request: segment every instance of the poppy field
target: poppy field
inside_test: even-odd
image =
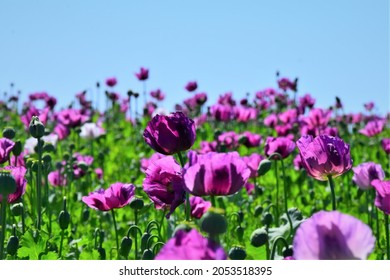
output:
[[[61,107],[55,96],[45,92],[33,92],[24,100],[12,90],[0,100],[0,221],[0,260],[282,260],[327,260],[350,259],[390,260],[389,216],[390,212],[390,114],[378,115],[375,104],[367,100],[360,112],[345,114],[342,98],[335,97],[335,102],[324,108],[316,105],[315,95],[300,92],[298,80],[277,76],[274,84],[237,100],[231,92],[221,94],[213,105],[205,92],[199,91],[197,80],[184,84],[175,108],[167,111],[160,106],[166,95],[161,89],[146,92],[150,69],[142,68],[135,74],[143,91],[130,90],[126,93],[116,92],[117,79],[113,77],[97,84],[93,92],[79,92],[69,106]],[[97,105],[104,102],[104,110]]]

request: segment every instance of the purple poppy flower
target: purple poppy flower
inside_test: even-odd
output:
[[[96,175],[98,179],[98,180],[102,180],[103,178],[104,173],[103,172],[102,168],[95,168],[95,170],[94,170]]]
[[[149,75],[149,70],[143,67],[141,67],[139,72],[135,74],[138,79],[138,80],[143,81],[148,79]]]
[[[372,137],[381,133],[383,130],[385,126],[386,122],[386,120],[382,119],[378,119],[370,121],[369,121],[364,128],[359,130],[359,134],[360,133],[368,137]]]
[[[247,107],[237,107],[236,105],[233,109],[234,118],[239,122],[243,122],[245,123],[250,121],[251,120],[256,120],[257,118],[257,111],[255,108]]]
[[[203,200],[201,197],[195,196],[191,196],[190,199],[191,212],[191,216],[197,219],[200,219],[203,215],[203,214],[207,212],[207,211],[211,206],[211,202]]]
[[[8,161],[13,148],[14,148],[15,144],[14,142],[6,138],[0,138],[0,164],[2,164]]]
[[[86,122],[89,118],[88,116],[83,114],[80,110],[71,108],[70,109],[66,109],[61,111],[57,114],[57,118],[58,122],[69,128],[73,128],[81,125]]]
[[[383,140],[382,138],[381,145],[386,154],[390,154],[390,138],[384,138]]]
[[[287,157],[292,153],[295,148],[295,144],[290,138],[286,137],[276,137],[278,138],[271,137],[267,137],[265,146],[264,148],[266,156],[269,156],[274,153],[279,153],[283,159]]]
[[[375,206],[382,210],[386,215],[390,215],[390,181],[381,181],[377,179],[376,179],[371,182],[371,183],[373,187],[374,187],[376,191]]]
[[[296,170],[300,170],[304,168],[303,164],[302,163],[302,159],[300,155],[299,154],[297,155],[296,156],[293,161],[294,169]]]
[[[309,175],[318,180],[324,181],[328,180],[328,176],[337,177],[349,170],[352,166],[352,162],[350,154],[350,147],[342,139],[326,135],[321,135],[314,138],[309,135],[301,137],[297,142],[297,145],[302,159],[302,163]]]
[[[203,155],[190,154],[189,162],[185,169],[183,177],[187,191],[196,196],[204,196],[211,195],[215,196],[222,195],[230,195],[239,191],[246,183],[250,175],[250,170],[237,152],[223,153],[215,153],[211,152]]]
[[[239,145],[239,136],[236,132],[232,131],[226,131],[228,132],[224,132],[218,136],[218,143],[223,145],[225,146],[229,149],[234,149],[238,147]]]
[[[106,85],[110,87],[114,87],[117,83],[117,79],[114,77],[109,77],[111,78],[107,78],[106,81]]]
[[[143,134],[144,139],[147,144],[156,151],[162,154],[171,155],[181,151],[188,150],[194,143],[196,136],[196,131],[194,121],[185,116],[183,112],[176,112],[167,116],[157,115],[149,122]]]
[[[155,98],[156,100],[160,101],[164,100],[165,96],[165,95],[160,89],[156,89],[156,90],[150,92],[151,97]]]
[[[249,156],[246,156],[242,157],[242,158],[247,165],[251,172],[250,173],[250,178],[254,178],[258,177],[258,169],[260,162],[265,158],[261,155],[256,153],[254,153]]]
[[[105,189],[100,189],[94,192],[91,192],[88,196],[84,196],[81,200],[85,203],[90,207],[102,211],[109,211],[115,208],[121,208],[125,206],[130,203],[135,194],[135,186],[132,184],[127,184],[119,182],[110,185],[109,189],[103,190]]]
[[[10,205],[18,201],[20,197],[24,194],[26,190],[27,180],[26,181],[25,176],[27,169],[21,166],[20,167],[8,166],[7,166],[3,168],[0,168],[0,170],[6,170],[10,171],[12,176],[14,179],[16,183],[16,191],[13,193],[8,195],[7,201]],[[0,201],[2,201],[2,196],[0,193]]]
[[[374,107],[374,102],[367,102],[369,103],[365,103],[364,106],[367,111],[371,111]]]
[[[159,153],[155,153],[149,158],[143,158],[140,160],[141,170],[142,172],[146,172],[147,168],[157,160],[162,158],[166,156]]]
[[[297,91],[297,80],[294,81],[294,82],[287,78],[282,78],[278,80],[278,84],[279,88],[285,91],[288,90]]]
[[[173,238],[172,238],[164,245],[156,256],[154,260],[226,260],[227,256],[223,248],[214,242],[202,236],[199,232],[193,229],[188,232],[181,230],[178,231]]]
[[[262,139],[260,135],[247,131],[244,132],[240,135],[244,137],[245,137],[245,141],[243,143],[247,148],[256,147],[260,146],[261,140]]]
[[[359,188],[364,190],[372,187],[371,182],[376,179],[383,180],[385,176],[385,174],[380,164],[377,164],[373,162],[367,162],[359,165],[353,168],[352,169],[354,173],[354,174],[352,178],[353,181]]]
[[[211,113],[212,117],[213,116],[215,120],[220,121],[226,122],[231,120],[233,115],[233,110],[231,106],[230,105],[226,105],[216,104],[212,106],[211,107],[210,109]]]
[[[301,107],[307,107],[312,108],[314,105],[316,101],[311,95],[307,93],[308,94],[306,94],[302,97],[299,98],[299,103]]]
[[[219,96],[217,103],[223,105],[228,105],[232,106],[236,105],[236,101],[233,99],[233,95],[230,91]]]
[[[304,120],[309,127],[314,128],[319,128],[326,127],[328,124],[331,117],[331,113],[333,113],[329,110],[324,110],[320,108],[311,109],[308,115]]]
[[[185,87],[186,90],[190,92],[194,91],[196,90],[198,86],[196,81],[190,81],[190,83],[189,81]]]
[[[162,209],[169,208],[170,210],[167,216],[168,219],[170,215],[180,204],[184,203],[185,194],[182,177],[181,168],[172,156],[167,156],[150,163],[145,173],[146,176],[143,182],[143,189],[145,192],[154,203],[156,209]]]
[[[53,171],[48,174],[48,180],[51,185],[54,186],[58,187],[59,186],[65,186],[67,185],[67,181],[63,173],[65,172],[62,170],[55,170],[57,171]]]
[[[246,190],[248,195],[250,195],[255,193],[255,185],[251,183],[249,181],[245,184],[245,188]]]
[[[335,211],[330,212],[320,211],[302,223],[296,231],[293,242],[294,259],[301,260],[347,260],[366,259],[373,250],[375,245],[375,239],[369,226],[352,216]]]
[[[278,118],[276,114],[274,113],[273,113],[269,115],[264,119],[264,125],[266,125],[268,127],[274,127],[276,126],[278,122]]]
[[[296,113],[298,113],[296,109],[290,109],[286,111],[281,113],[278,115],[279,119],[282,123],[287,124],[293,123],[297,120],[298,114]]]

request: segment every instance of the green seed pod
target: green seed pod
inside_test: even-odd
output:
[[[29,128],[30,133],[32,137],[36,138],[40,138],[44,136],[45,131],[45,127],[42,122],[41,123],[39,119],[37,116],[33,116],[30,123]]]
[[[264,213],[262,217],[262,221],[263,225],[267,226],[269,227],[273,222],[273,215],[271,213],[267,212],[265,213]]]
[[[143,251],[147,249],[150,249],[146,247],[149,245],[147,244],[148,242],[148,240],[151,235],[151,234],[146,232],[142,235],[141,240],[141,251]]]
[[[85,208],[82,213],[82,222],[87,222],[89,220],[90,212],[88,208]]]
[[[264,194],[265,190],[265,188],[260,186],[256,186],[256,187],[255,191],[258,196],[260,196]]]
[[[63,155],[63,159],[66,161],[68,161],[70,158],[70,154],[68,153],[64,153]]]
[[[53,144],[45,142],[43,146],[43,151],[45,152],[49,152],[47,153],[51,152],[55,152],[55,148]]]
[[[240,210],[237,212],[238,216],[238,223],[242,223],[244,219],[244,214],[242,210]]]
[[[213,236],[225,233],[227,229],[227,222],[226,218],[222,215],[221,214],[210,211],[209,211],[203,215],[201,219],[201,229],[209,234]]]
[[[268,240],[268,236],[267,231],[263,228],[258,228],[260,229],[256,229],[252,234],[250,238],[251,245],[255,247],[259,247],[265,245]]]
[[[3,131],[2,133],[3,137],[4,137],[11,140],[15,137],[16,134],[14,129],[11,127],[6,127]]]
[[[288,257],[293,256],[293,251],[292,247],[288,247],[290,248],[285,248],[282,253],[284,258]]]
[[[19,238],[17,236],[13,235],[9,238],[9,239],[7,243],[7,254],[12,255],[10,256],[15,256],[19,247]]]
[[[59,223],[61,230],[66,230],[68,228],[70,221],[70,215],[68,211],[64,210],[62,210],[59,215]]]
[[[229,250],[228,255],[231,260],[244,260],[246,257],[247,256],[246,251],[243,247],[235,246]]]
[[[15,192],[17,188],[15,180],[9,171],[5,170],[1,170],[0,173],[0,194],[4,196],[4,197]]]
[[[20,203],[16,203],[12,205],[11,206],[11,211],[13,216],[19,216],[23,215],[24,209],[23,203],[19,202]]]
[[[52,158],[50,154],[45,153],[42,157],[42,159],[45,164],[49,164],[52,160]]]
[[[127,258],[131,249],[132,245],[132,239],[126,236],[122,238],[119,252],[121,256]]]
[[[256,217],[260,216],[263,212],[264,208],[260,205],[259,205],[255,207],[254,216],[255,217]]]
[[[143,260],[153,260],[154,258],[154,254],[152,250],[148,249],[147,249],[143,252],[142,259]]]
[[[271,168],[272,166],[272,162],[268,159],[263,159],[260,163],[258,169],[258,175],[261,176],[265,175]]]
[[[235,232],[236,230],[236,234],[239,241],[241,242],[243,241],[244,229],[242,226],[237,226]]]
[[[140,210],[144,207],[144,203],[142,199],[138,198],[133,198],[129,205],[131,206],[129,207],[135,210]]]
[[[16,140],[18,141],[15,141],[15,145],[12,151],[12,152],[15,156],[19,156],[21,153],[23,149],[22,144],[20,140]]]
[[[28,158],[24,161],[26,161],[26,167],[29,169],[33,168],[32,167],[32,165],[34,161],[32,158]]]

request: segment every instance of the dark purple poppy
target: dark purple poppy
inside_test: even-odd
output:
[[[16,183],[16,190],[15,192],[8,195],[7,201],[10,205],[18,201],[21,196],[25,193],[27,184],[27,179],[26,181],[25,176],[27,169],[21,166],[20,167],[8,166],[7,166],[3,168],[0,168],[0,170],[6,170],[10,172]],[[2,201],[2,196],[0,193],[0,201]]]
[[[354,174],[352,178],[353,182],[361,189],[365,190],[366,189],[372,188],[371,182],[376,179],[383,180],[385,176],[385,174],[380,164],[377,164],[373,162],[366,162],[352,168]]]
[[[256,147],[260,146],[261,142],[262,139],[260,135],[253,133],[249,131],[246,131],[241,134],[241,137],[245,137],[243,143],[243,145],[247,147],[248,148]]]
[[[366,259],[374,249],[375,245],[375,239],[369,226],[352,216],[335,211],[330,212],[320,211],[302,223],[297,230],[293,242],[293,257],[297,260],[349,260]]]
[[[165,95],[160,89],[156,89],[156,90],[150,92],[151,97],[155,98],[156,100],[160,101],[164,100],[165,96]]]
[[[0,138],[0,164],[2,164],[8,161],[13,148],[14,148],[15,144],[14,142],[6,138]]]
[[[147,144],[156,151],[162,154],[171,155],[181,151],[189,150],[194,143],[196,136],[196,131],[194,121],[185,116],[183,112],[176,112],[167,116],[157,115],[149,122],[143,134],[144,139]]]
[[[390,215],[390,181],[383,181],[376,179],[371,182],[371,183],[373,187],[374,187],[376,191],[375,206],[382,210],[386,215]]]
[[[390,138],[384,138],[383,140],[382,138],[381,145],[386,154],[390,154]]]
[[[149,76],[149,70],[143,67],[141,67],[139,72],[135,74],[137,78],[141,81],[147,80]]]
[[[328,181],[328,176],[337,177],[348,171],[352,167],[352,163],[349,145],[339,138],[326,135],[321,135],[314,138],[309,135],[301,137],[297,142],[297,145],[302,159],[302,163],[309,175],[318,180],[324,181]]]
[[[204,237],[198,232],[194,228],[188,232],[181,230],[178,231],[173,238],[172,238],[164,245],[156,256],[154,260],[226,260],[227,256],[223,248],[211,240]]]
[[[250,174],[250,178],[254,178],[258,177],[258,169],[260,162],[265,158],[261,155],[256,153],[254,153],[249,156],[246,156],[242,157],[242,158],[247,165],[251,172]]]
[[[181,167],[174,159],[172,156],[167,156],[150,163],[145,173],[146,176],[143,182],[143,189],[145,192],[154,203],[156,209],[169,209],[168,218],[178,206],[184,202],[185,197],[185,193],[182,178]]]
[[[381,133],[383,130],[385,126],[386,122],[386,120],[382,119],[377,119],[375,120],[369,121],[364,128],[359,130],[359,133],[369,137],[372,137]]]
[[[287,157],[292,153],[295,148],[295,144],[290,138],[286,137],[276,137],[278,138],[271,137],[267,137],[265,146],[264,148],[266,157],[267,156],[269,156],[274,153],[279,153],[283,159]]]
[[[191,212],[191,216],[197,219],[200,219],[203,215],[203,214],[207,212],[207,211],[211,206],[211,202],[207,201],[206,202],[203,198],[196,196],[191,196],[190,199]]]
[[[185,169],[183,177],[187,191],[196,196],[206,196],[210,195],[214,196],[225,195],[230,195],[239,191],[246,183],[250,175],[250,170],[237,152],[223,153],[215,153],[211,152],[203,155],[197,155],[193,153],[189,154],[189,162]]]
[[[196,90],[198,86],[196,81],[190,81],[190,83],[189,81],[185,87],[186,90],[190,92],[192,92]]]
[[[115,208],[121,208],[125,206],[130,203],[130,202],[134,196],[135,192],[135,186],[132,184],[127,184],[119,182],[115,182],[117,183],[111,184],[109,188],[105,190],[104,189],[100,189],[94,192],[91,192],[88,196],[84,196],[81,200],[85,203],[90,207],[102,211],[109,211]]]
[[[114,87],[117,83],[117,79],[114,77],[109,77],[111,78],[107,78],[106,81],[106,85],[110,87]]]

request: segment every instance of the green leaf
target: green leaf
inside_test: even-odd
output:
[[[26,258],[27,257],[31,260],[39,260],[42,253],[45,252],[46,246],[46,242],[40,237],[39,236],[37,244],[34,240],[33,236],[32,231],[28,231],[21,239],[21,248],[19,248],[18,252],[18,256],[22,258]]]
[[[44,260],[57,260],[58,258],[58,257],[57,253],[53,252],[48,252],[47,254],[43,255],[42,255],[41,259]]]

